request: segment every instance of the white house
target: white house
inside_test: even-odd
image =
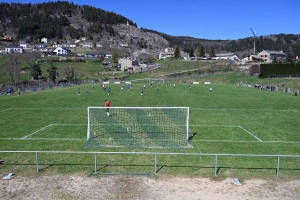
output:
[[[47,38],[42,38],[41,41],[42,43],[47,44]]]
[[[20,42],[19,45],[20,46],[24,48],[25,49],[29,48],[30,44],[29,46],[29,43],[25,42]]]
[[[222,54],[216,54],[214,58],[212,59],[221,60],[231,60],[240,61],[240,58],[234,53],[224,53]]]
[[[125,69],[132,68],[132,60],[126,58],[122,58],[121,60],[120,58],[118,62],[121,66],[121,71],[124,71]]]
[[[71,54],[71,50],[65,48],[59,47],[58,47],[52,52],[55,53],[57,55],[70,55]]]
[[[285,59],[286,55],[286,54],[282,52],[284,51],[274,51],[268,50],[264,50],[259,53],[258,52],[258,56],[264,60],[264,62],[271,62],[275,59],[276,59],[280,60]]]
[[[93,43],[91,42],[81,42],[80,41],[79,46],[85,47],[89,47],[89,48],[93,47]]]
[[[12,52],[17,53],[23,53],[24,51],[23,47],[19,46],[8,46],[6,47],[5,48],[5,52],[8,53],[14,53]]]
[[[174,57],[174,52],[160,52],[159,55],[159,59],[164,59]]]

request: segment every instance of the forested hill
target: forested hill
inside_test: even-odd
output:
[[[58,1],[56,2],[52,2],[35,4],[5,3],[0,3],[0,33],[5,34],[15,34],[17,39],[22,39],[29,36],[32,39],[36,39],[44,37],[51,38],[63,38],[67,36],[74,38],[86,36],[91,38],[94,33],[101,35],[102,32],[107,32],[111,35],[115,34],[112,25],[119,24],[124,24],[128,23],[133,26],[138,26],[129,19],[113,12],[108,12],[101,9],[92,7],[87,5],[79,6],[71,2],[63,1]]]
[[[212,45],[217,52],[233,52],[238,53],[242,57],[243,57],[252,53],[254,44],[254,38],[250,37],[236,40],[215,40],[203,39],[195,38],[187,36],[173,36],[158,32],[154,30],[150,30],[142,27],[142,30],[160,35],[170,42],[170,45],[174,47],[178,46],[188,51],[191,49],[195,49],[205,46],[207,53]],[[295,54],[300,55],[300,34],[278,34],[276,35],[260,36],[256,38],[256,52],[259,52],[263,50],[269,50],[282,51],[286,52],[290,46]]]

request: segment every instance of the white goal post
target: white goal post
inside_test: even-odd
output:
[[[189,107],[109,107],[109,110],[105,107],[88,107],[88,121],[86,145],[88,147],[145,147],[162,148],[160,147],[169,148],[180,148],[189,147]]]

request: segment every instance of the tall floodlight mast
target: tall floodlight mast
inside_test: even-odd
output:
[[[255,46],[256,34],[255,33],[252,29],[251,27],[250,29],[252,32],[254,36],[254,50],[253,48],[254,54],[253,52],[254,56],[256,51]]]

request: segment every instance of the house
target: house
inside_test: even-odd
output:
[[[29,48],[30,44],[26,42],[20,42],[19,45],[20,46],[24,48],[25,49]]]
[[[163,59],[170,58],[174,57],[174,52],[160,52],[159,55],[159,59]]]
[[[112,57],[111,53],[109,52],[104,52],[100,54],[102,55],[100,56],[102,56],[106,59],[111,59]]]
[[[120,47],[127,48],[130,46],[128,44],[123,42],[124,43],[119,44],[122,46]]]
[[[87,47],[90,48],[94,46],[92,42],[81,42],[80,41],[79,46],[83,47]]]
[[[41,41],[42,43],[47,44],[47,38],[42,38]]]
[[[272,62],[274,59],[283,60],[286,58],[286,54],[281,51],[280,51],[264,50],[259,53],[258,54],[259,57],[263,59],[264,62]]]
[[[122,46],[119,44],[112,44],[111,43],[110,48],[118,48],[118,49]]]
[[[9,46],[5,47],[5,52],[8,53],[23,53],[24,51],[23,47],[19,46]]]
[[[174,52],[174,48],[168,47],[169,48],[165,48],[165,52],[167,53],[168,52]]]
[[[133,61],[127,58],[121,58],[123,59],[119,59],[119,60],[118,64],[119,63],[121,67],[121,71],[125,71],[123,70],[127,69],[125,70],[132,69],[133,65]]]
[[[5,35],[2,39],[2,40],[7,41],[12,41],[13,39],[13,37],[8,35]]]
[[[98,43],[97,42],[96,47],[97,47],[101,48],[102,46],[102,44]]]
[[[47,45],[42,43],[43,44],[37,44],[33,45],[32,51],[37,52],[47,52],[48,50]]]
[[[211,59],[220,60],[231,60],[240,61],[240,58],[234,53],[225,53],[221,54],[216,54],[214,58]]]
[[[71,50],[65,48],[59,47],[58,47],[52,52],[55,53],[57,55],[70,55],[71,54]]]

